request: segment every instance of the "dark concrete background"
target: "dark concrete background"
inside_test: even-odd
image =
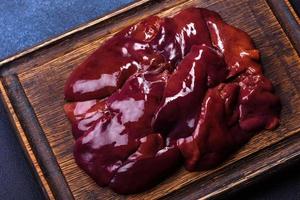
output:
[[[74,27],[98,17],[103,14],[128,3],[134,0],[75,0],[71,1],[57,0],[1,0],[0,5],[0,60],[26,48],[28,48],[49,38],[60,34]],[[43,199],[42,194],[27,162],[20,146],[8,120],[7,114],[3,108],[3,104],[0,100],[0,200],[36,200]],[[300,162],[296,164],[284,169],[268,178],[245,189],[231,195],[226,199],[286,199],[293,200],[300,199]],[[300,13],[300,0],[291,0],[294,6],[298,8]]]

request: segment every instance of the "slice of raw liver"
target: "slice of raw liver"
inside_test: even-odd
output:
[[[181,163],[182,157],[179,150],[174,146],[170,147],[166,147],[164,140],[160,134],[152,134],[140,139],[141,143],[138,150],[128,158],[126,162],[118,169],[111,181],[109,186],[115,191],[119,193],[126,194],[135,193],[149,188],[155,185],[158,181],[162,180],[174,172]]]
[[[86,132],[80,137],[76,141],[74,152],[75,159],[79,166],[92,176],[99,185],[103,186],[108,185],[116,172],[126,161],[130,155],[137,151],[141,144],[140,139],[154,133],[151,128],[151,120],[159,104],[165,85],[165,81],[167,77],[166,72],[161,73],[156,73],[138,74],[127,80],[122,89],[110,96],[105,102],[105,109],[100,111],[104,114],[95,122],[94,127]]]
[[[152,70],[158,66],[165,65],[166,69],[173,70],[177,64],[189,51],[192,45],[202,44],[211,45],[210,38],[205,22],[198,9],[190,8],[180,13],[173,18],[160,18],[156,16],[151,16],[134,25],[130,26],[109,39],[72,72],[65,85],[65,99],[72,101],[82,101],[92,99],[99,99],[110,95],[123,85],[127,78],[136,73],[142,71]]]

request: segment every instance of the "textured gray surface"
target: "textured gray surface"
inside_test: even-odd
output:
[[[0,0],[0,59],[6,57],[24,49],[33,46],[42,41],[60,34],[81,24],[91,20],[122,5],[126,4],[133,0],[75,0],[71,1],[67,0]],[[43,199],[42,195],[27,163],[13,131],[8,121],[7,115],[4,110],[2,102],[0,102],[0,200],[28,200],[34,200]],[[230,196],[228,199],[284,199],[293,200],[300,199],[300,181],[299,164],[286,169],[267,179],[235,194]],[[300,0],[291,0],[298,8],[300,11]]]
[[[132,0],[74,0],[70,1],[58,0],[1,0],[0,3],[0,58],[6,57],[24,49],[34,45],[50,37],[53,37],[62,33],[74,27],[98,17],[106,12],[117,8],[122,5],[132,2]]]
[[[27,200],[32,199],[39,200],[43,197],[38,185],[32,174],[32,170],[26,161],[23,153],[17,140],[14,132],[8,121],[7,114],[4,109],[2,101],[0,101],[0,200],[21,199]]]

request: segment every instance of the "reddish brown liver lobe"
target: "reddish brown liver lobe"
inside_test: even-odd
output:
[[[231,153],[249,140],[254,133],[260,130],[274,128],[279,124],[280,101],[274,94],[271,82],[263,76],[258,53],[249,36],[244,32],[225,23],[217,13],[202,8],[189,8],[170,18],[162,18],[151,16],[136,24],[124,29],[108,40],[84,62],[73,71],[65,85],[65,99],[71,101],[65,105],[66,113],[72,124],[73,134],[76,141],[74,152],[76,162],[84,170],[101,186],[108,186],[118,193],[126,194],[139,192],[151,187],[170,174],[183,163],[188,171],[193,171],[214,167],[228,157]]]
[[[169,78],[164,91],[163,98],[153,120],[153,127],[155,131],[162,132],[166,134],[171,134],[174,138],[179,138],[185,135],[189,135],[194,128],[195,120],[197,120],[197,116],[200,111],[200,106],[207,88],[212,87],[225,80],[227,75],[227,69],[222,54],[213,48],[203,45],[201,46],[193,46],[191,50],[177,67],[177,69]]]
[[[204,20],[197,9],[190,8],[184,11],[173,18],[161,18],[154,16],[149,17],[139,23],[127,28],[108,40],[85,61],[72,72],[65,86],[65,97],[67,100],[78,101],[105,97],[113,93],[116,89],[120,88],[126,79],[133,74],[139,71],[144,71],[155,68],[161,64],[168,63],[170,71],[174,68],[177,63],[183,58],[190,49],[192,45],[203,44],[211,45],[209,34]]]

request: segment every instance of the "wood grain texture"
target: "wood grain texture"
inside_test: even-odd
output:
[[[290,38],[298,53],[300,56],[300,20],[298,16],[290,4],[288,0],[267,0],[273,11],[275,15],[287,34]]]
[[[111,16],[73,32],[47,45],[41,45],[37,51],[31,51],[0,63],[0,72],[8,98],[4,99],[7,104],[11,104],[14,110],[23,112],[24,107],[31,112],[26,114],[16,113],[19,120],[26,133],[21,136],[27,150],[30,155],[28,141],[33,150],[41,143],[28,139],[35,134],[32,129],[24,128],[33,123],[35,128],[39,127],[37,132],[46,140],[41,142],[47,144],[52,153],[48,154],[54,160],[52,164],[56,163],[63,178],[67,184],[53,182],[50,177],[53,172],[45,169],[45,164],[41,157],[47,157],[46,153],[34,151],[35,156],[40,164],[46,179],[56,198],[60,198],[58,189],[71,192],[71,196],[66,194],[65,199],[73,198],[78,199],[153,199],[162,198],[171,199],[178,198],[182,199],[211,198],[246,185],[252,181],[294,160],[299,158],[300,150],[300,60],[294,47],[295,41],[292,44],[282,28],[265,0],[229,0],[225,1],[219,0],[172,0],[150,1],[145,0],[117,14],[111,14]],[[226,162],[214,169],[200,172],[189,173],[182,168],[171,177],[152,189],[140,194],[125,196],[118,195],[106,188],[99,187],[76,165],[72,153],[73,141],[70,125],[63,111],[63,89],[64,83],[70,72],[101,44],[119,30],[150,15],[171,16],[189,6],[205,7],[219,12],[225,21],[247,32],[253,39],[256,46],[261,51],[261,60],[267,77],[271,79],[274,84],[276,92],[280,97],[283,105],[281,116],[281,126],[274,131],[265,131],[258,134],[246,145],[235,154]],[[20,92],[15,91],[16,84]],[[31,118],[26,120],[26,116]]]

